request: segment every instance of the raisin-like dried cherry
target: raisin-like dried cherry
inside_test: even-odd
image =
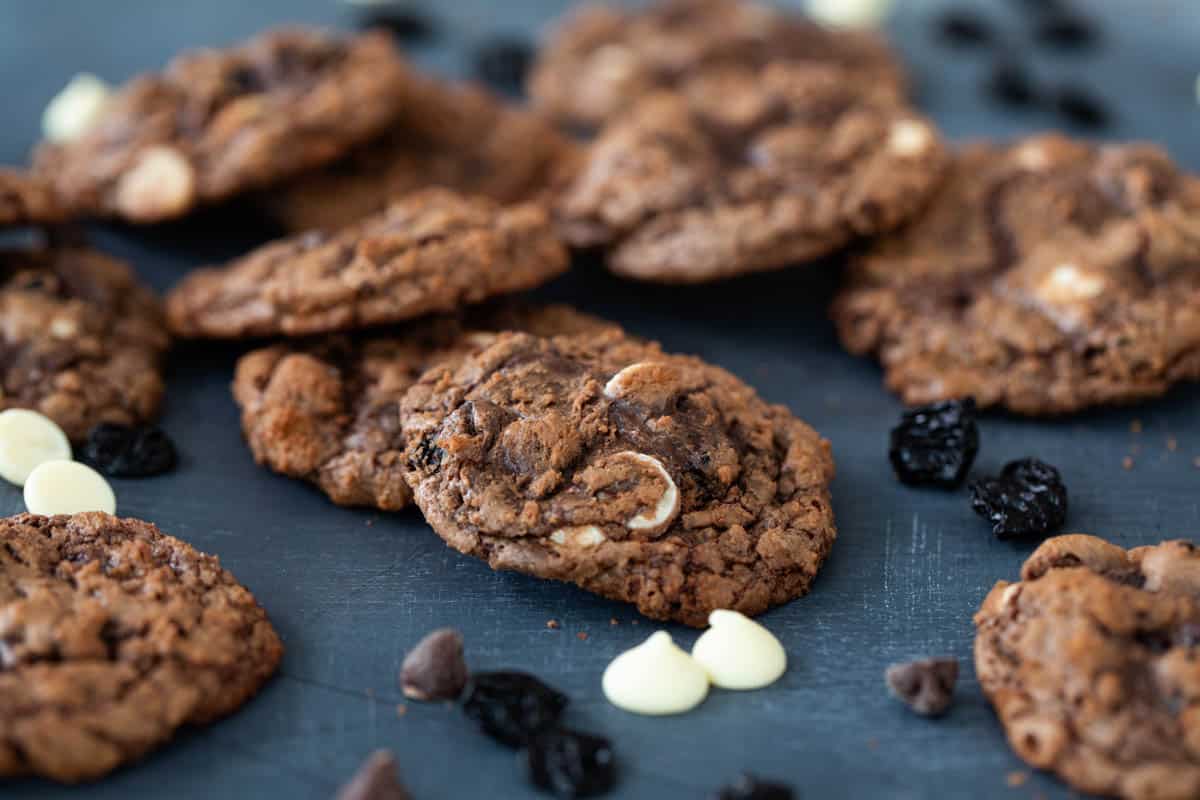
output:
[[[1078,50],[1087,48],[1095,44],[1099,37],[1097,30],[1086,18],[1068,11],[1061,10],[1047,15],[1036,24],[1035,37],[1040,44],[1053,48]]]
[[[125,478],[154,476],[170,471],[177,464],[177,453],[174,444],[162,430],[152,425],[129,426],[112,423],[99,423],[90,432],[88,438],[79,454],[79,459],[106,475],[112,477]]]
[[[525,747],[523,755],[531,782],[562,798],[579,798],[595,796],[610,790],[616,784],[617,770],[611,744],[606,738],[555,727],[533,737]]]
[[[1012,61],[1003,60],[994,65],[986,78],[985,90],[990,97],[1004,105],[1014,107],[1032,107],[1040,104],[1041,98],[1032,78],[1025,68]]]
[[[979,449],[979,437],[975,414],[976,408],[973,398],[942,402],[905,411],[899,425],[891,431],[889,457],[898,478],[907,485],[929,485],[950,488],[960,485],[974,461]]]
[[[512,38],[498,37],[481,43],[476,49],[474,56],[474,70],[476,77],[498,89],[512,93],[520,93],[523,88],[526,75],[534,58],[534,50],[526,40]]]
[[[794,794],[792,789],[785,784],[763,780],[745,772],[736,782],[721,789],[717,794],[713,796],[713,800],[793,800]]]
[[[487,672],[473,674],[462,695],[462,708],[467,717],[475,721],[484,733],[509,746],[518,747],[529,741],[534,735],[556,726],[559,719],[568,702],[567,696],[529,674],[520,672]]]
[[[993,32],[986,19],[966,11],[951,10],[944,13],[937,21],[938,33],[943,40],[952,45],[965,47],[985,45],[990,43],[993,38]]]
[[[418,8],[409,7],[408,3],[384,3],[372,8],[362,21],[362,27],[381,28],[386,29],[399,41],[406,44],[423,45],[436,41],[440,32],[438,26],[426,12]]]
[[[972,508],[991,523],[993,534],[1002,539],[1047,536],[1057,531],[1065,524],[1068,508],[1068,493],[1058,470],[1052,466],[1033,458],[1011,462],[1006,465],[999,476],[980,479],[971,484]]]
[[[1055,109],[1071,123],[1080,127],[1096,129],[1107,127],[1111,119],[1110,112],[1100,99],[1084,89],[1067,85],[1056,92],[1053,99]]]

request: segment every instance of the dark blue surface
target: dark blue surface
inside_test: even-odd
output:
[[[893,480],[884,453],[887,431],[901,406],[882,390],[878,368],[841,353],[825,313],[838,271],[834,264],[692,289],[663,289],[622,282],[586,265],[541,293],[617,319],[632,330],[726,366],[809,421],[833,441],[840,472],[833,489],[841,537],[811,596],[765,616],[792,656],[788,674],[769,690],[744,694],[716,691],[696,713],[665,719],[639,718],[614,709],[601,698],[599,678],[609,659],[655,629],[623,607],[565,586],[495,572],[447,549],[414,512],[386,515],[333,508],[318,492],[255,467],[242,441],[228,385],[239,346],[180,346],[172,357],[165,427],[175,436],[186,459],[177,474],[157,480],[116,482],[121,513],[148,519],[220,557],[266,606],[289,648],[279,678],[239,714],[208,729],[186,733],[144,762],[85,788],[65,789],[35,781],[0,786],[0,796],[43,798],[328,798],[373,747],[392,748],[417,799],[531,796],[510,752],[477,735],[453,709],[412,704],[398,717],[396,675],[403,652],[430,628],[449,624],[464,629],[472,667],[529,669],[572,695],[569,723],[613,736],[622,764],[621,798],[699,798],[745,769],[793,782],[805,798],[1069,797],[1056,780],[1035,775],[1019,790],[1006,786],[1006,774],[1025,768],[1009,751],[970,668],[971,615],[994,580],[1014,577],[1029,547],[993,541],[963,494],[907,490]],[[73,73],[87,69],[113,81],[158,65],[184,46],[228,43],[279,21],[350,24],[351,12],[329,0],[165,2],[158,0],[0,0],[1,161],[20,162],[36,137],[41,108]],[[1145,406],[1040,422],[993,415],[985,419],[978,471],[992,471],[1011,458],[1034,454],[1061,467],[1072,491],[1071,529],[1101,534],[1125,546],[1200,535],[1200,389],[1188,386]],[[1080,81],[1108,98],[1118,115],[1113,137],[1155,139],[1191,168],[1200,168],[1200,113],[1192,87],[1200,64],[1200,18],[1193,0],[1092,0],[1088,5],[1107,18],[1105,45],[1094,54],[1038,57],[1038,75]],[[1005,136],[1055,125],[1050,116],[1004,116],[983,103],[975,90],[989,59],[939,47],[929,33],[929,16],[945,3],[903,1],[891,28],[917,76],[922,104],[954,137]],[[232,215],[211,214],[198,221],[151,231],[101,230],[101,245],[129,259],[157,288],[167,288],[191,266],[232,256],[263,236]],[[550,19],[567,4],[555,0],[458,0],[441,11],[447,36],[441,46],[414,53],[425,66],[454,74],[470,46],[492,31],[525,32]],[[933,723],[912,717],[886,695],[880,674],[890,661],[923,654],[951,654],[965,659],[958,704],[947,718]],[[976,2],[1017,39],[1019,2]],[[22,509],[17,491],[0,488],[0,513]],[[696,632],[672,628],[688,648]]]

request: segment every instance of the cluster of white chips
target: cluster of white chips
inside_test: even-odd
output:
[[[8,409],[0,413],[0,478],[23,488],[25,505],[30,512],[43,515],[70,514],[91,511],[115,513],[116,503],[114,492],[105,478],[90,467],[72,460],[72,450],[67,436],[54,421],[35,411],[23,409]]]
[[[710,684],[724,689],[743,690],[763,688],[776,681],[786,669],[786,654],[781,644],[766,628],[736,611],[715,610],[709,616],[710,628],[697,639],[690,655],[676,645],[667,631],[656,631],[644,643],[617,656],[603,674],[602,687],[606,698],[618,707],[631,712],[648,715],[665,715],[683,713],[699,705],[707,696]]]

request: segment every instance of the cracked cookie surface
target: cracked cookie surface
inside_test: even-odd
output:
[[[1096,405],[1129,402],[1160,395],[1179,381],[1200,379],[1200,180],[1180,171],[1161,150],[1149,145],[1091,145],[1048,134],[1005,146],[981,144],[966,147],[957,157],[950,179],[921,218],[894,236],[881,240],[854,261],[833,312],[844,344],[852,353],[877,356],[883,362],[887,385],[911,405],[970,395],[982,406],[999,406],[1030,415],[1064,413]]]
[[[208,723],[232,712],[253,696],[276,669],[282,654],[281,642],[254,597],[211,557],[143,522],[95,512],[70,516],[44,517],[27,514],[0,520],[0,776],[38,775],[67,783],[95,779],[165,743],[181,726]]]
[[[933,125],[906,106],[900,91],[885,84],[859,82],[841,68],[777,63],[758,70],[735,68],[703,74],[673,91],[650,94],[605,128],[590,148],[577,176],[555,205],[566,237],[576,247],[605,247],[609,269],[629,277],[667,283],[700,282],[810,261],[845,247],[857,239],[893,229],[917,213],[941,182],[948,155]]]
[[[239,360],[233,385],[233,394],[240,408],[243,432],[256,460],[277,472],[315,484],[337,504],[396,510],[408,505],[412,495],[403,477],[406,442],[401,426],[400,402],[405,392],[430,366],[478,351],[491,343],[497,330],[521,330],[542,337],[619,329],[613,324],[561,305],[536,308],[487,308],[468,314],[424,319],[382,333],[356,337],[337,335],[311,342],[280,344],[250,352]]]
[[[595,127],[627,109],[639,98],[655,90],[672,88],[703,72],[734,66],[761,67],[774,62],[843,66],[858,82],[904,86],[903,68],[880,37],[869,33],[830,30],[797,15],[781,12],[763,4],[741,0],[661,0],[643,11],[630,11],[602,5],[588,5],[572,13],[551,35],[529,77],[529,93],[537,108],[567,124]]]
[[[1032,766],[1053,772],[1079,790],[1129,800],[1185,800],[1200,796],[1200,554],[1191,543],[1177,541],[1128,551],[1091,536],[1075,534],[1047,540],[1024,562],[1019,583],[998,582],[976,615],[975,663],[981,686],[990,699],[1016,753]]]
[[[161,72],[138,76],[110,99],[97,122],[74,141],[42,144],[35,155],[35,170],[46,177],[76,213],[119,216],[134,222],[153,222],[182,216],[198,205],[217,202],[330,161],[381,132],[405,104],[413,78],[389,36],[376,32],[348,38],[302,27],[274,30],[231,48],[203,50],[181,55]]]
[[[267,212],[289,230],[337,229],[385,207],[390,200],[436,185],[468,195],[483,195],[503,204],[532,201],[561,189],[581,157],[581,148],[532,112],[511,106],[479,86],[423,79],[413,97],[384,134],[325,167],[305,173],[266,190],[260,199]]]
[[[31,408],[51,418],[76,442],[85,438],[92,427],[102,421],[130,425],[152,420],[157,415],[164,391],[160,364],[170,343],[159,299],[147,288],[140,285],[127,265],[89,249],[75,246],[0,250],[0,353],[0,408]]]
[[[724,607],[753,615],[806,593],[836,536],[828,486],[835,470],[828,443],[783,407],[768,405],[730,373],[691,357],[666,354],[657,346],[613,332],[545,338],[506,332],[480,353],[427,372],[403,399],[401,421],[409,446],[406,476],[427,522],[456,550],[485,559],[494,568],[571,582],[603,596],[635,604],[644,615],[703,627],[711,610]]]
[[[467,198],[443,189],[429,189],[398,200],[382,211],[336,232],[314,231],[273,242],[225,266],[193,271],[166,298],[170,329],[179,336],[202,338],[235,338],[272,335],[294,336],[353,330],[372,325],[397,322],[433,312],[450,311],[500,295],[534,287],[566,271],[569,257],[544,209],[531,203],[504,208],[482,197]]]

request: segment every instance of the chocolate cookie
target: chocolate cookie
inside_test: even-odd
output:
[[[101,422],[136,424],[156,417],[164,390],[160,363],[169,343],[161,307],[153,292],[137,283],[131,270],[125,264],[83,247],[0,250],[0,371],[0,408],[32,408],[55,420],[73,441],[82,441],[93,426]]]
[[[759,68],[771,63],[792,62],[803,65],[835,65],[853,74],[846,79],[868,84],[886,84],[901,90],[905,82],[900,64],[881,38],[865,32],[837,31],[822,27],[802,17],[745,0],[661,0],[647,9],[636,11],[591,4],[571,14],[552,35],[531,72],[528,90],[536,106],[565,123],[584,127],[597,126],[629,108],[637,99],[656,90],[673,88],[699,74],[732,66]]]
[[[375,32],[351,38],[297,28],[271,31],[233,48],[188,53],[173,61],[164,72],[137,77],[112,98],[99,121],[80,138],[61,144],[43,143],[36,154],[36,168],[52,181],[57,191],[79,213],[121,216],[134,222],[151,222],[182,216],[197,205],[215,202],[331,161],[382,131],[405,104],[413,78],[389,36]]]
[[[408,319],[431,312],[448,311],[495,296],[536,286],[567,270],[568,257],[546,211],[531,204],[503,208],[484,198],[467,198],[443,189],[429,189],[400,199],[382,211],[334,233],[314,231],[266,245],[224,267],[204,269],[189,274],[167,297],[167,314],[172,332],[185,337],[228,338],[282,334],[291,336],[349,330]]]
[[[732,69],[693,79],[678,91],[652,94],[602,131],[578,176],[557,206],[570,242],[578,246],[606,246],[610,268],[623,275],[660,282],[698,282],[803,262],[831,253],[856,239],[896,227],[919,211],[940,182],[947,156],[934,126],[909,109],[894,86],[856,80],[852,74],[838,67],[774,64],[760,71]]]
[[[384,207],[390,201],[430,186],[441,186],[465,194],[481,194],[505,205],[533,200],[561,187],[579,161],[580,147],[531,112],[507,105],[479,86],[422,79],[419,90],[385,134],[326,167],[303,174],[263,193],[261,201],[269,213],[291,231],[340,228]]]
[[[1200,378],[1200,180],[1179,171],[1158,148],[1146,145],[1090,145],[1051,134],[1004,146],[982,144],[966,147],[958,156],[950,178],[925,215],[902,232],[879,242],[854,262],[833,314],[845,345],[852,353],[876,355],[883,361],[888,386],[913,405],[971,394],[981,406],[1002,406],[1023,414],[1052,414],[1160,395],[1177,381]]]
[[[998,582],[976,615],[975,663],[981,686],[993,704],[1015,752],[1033,767],[1052,771],[1081,791],[1131,800],[1189,800],[1200,796],[1200,551],[1182,540],[1126,551],[1092,536],[1070,535],[1048,540],[1024,562],[1019,583]]]
[[[505,332],[482,352],[426,372],[401,403],[401,429],[409,444],[406,474],[416,502],[435,531],[455,549],[487,560],[492,567],[571,582],[606,597],[633,603],[647,616],[703,627],[711,610],[724,607],[752,615],[806,593],[836,536],[828,486],[835,470],[827,441],[781,406],[769,406],[734,376],[695,358],[663,353],[657,345],[610,333],[545,338]]]
[[[386,333],[365,337],[334,336],[312,343],[282,344],[254,351],[239,360],[232,391],[242,413],[243,431],[256,460],[275,471],[316,484],[337,504],[395,510],[407,505],[412,496],[403,478],[405,439],[400,426],[400,399],[421,374],[436,364],[481,350],[495,339],[491,331],[518,330],[549,336],[616,329],[615,325],[563,306],[525,309],[490,309],[470,314],[423,319]]]
[[[211,557],[143,522],[96,513],[51,517],[24,514],[0,521],[0,776],[38,775],[67,783],[93,779],[140,758],[169,739],[180,726],[208,723],[232,712],[253,696],[277,667],[284,648],[254,597]]]
[[[36,224],[60,222],[65,218],[64,212],[54,195],[51,186],[45,181],[30,173],[6,168],[0,168],[0,228],[15,225]]]

